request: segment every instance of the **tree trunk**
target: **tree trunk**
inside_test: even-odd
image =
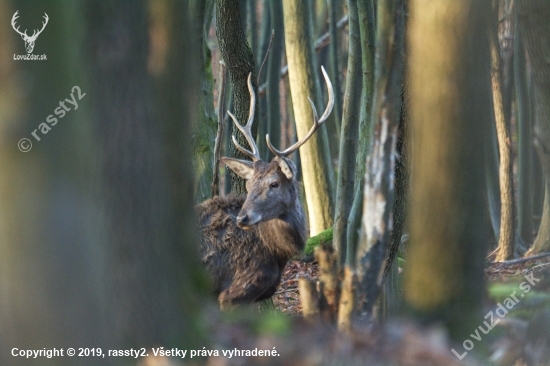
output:
[[[268,57],[267,84],[266,96],[267,108],[267,134],[269,134],[271,143],[278,148],[282,148],[281,143],[281,125],[280,100],[280,69],[282,61],[282,57],[284,48],[284,29],[282,4],[281,0],[272,0],[269,2],[270,10],[270,22],[274,31],[272,44],[270,53]],[[265,135],[260,137],[260,141],[265,140]]]
[[[342,112],[342,100],[340,76],[341,74],[339,58],[339,46],[340,44],[338,36],[337,21],[338,21],[337,14],[337,7],[342,5],[340,0],[328,0],[329,26],[329,32],[331,41],[329,45],[329,62],[330,66],[329,71],[329,75],[331,78],[335,92],[335,100],[332,119],[334,122],[334,131],[336,135],[337,141],[339,141],[340,131],[340,127]]]
[[[298,139],[304,137],[312,126],[313,120],[311,107],[307,99],[309,97],[313,100],[319,99],[317,89],[318,80],[312,40],[311,23],[311,2],[300,0],[283,0],[286,53],[289,70],[289,79],[295,116]],[[305,144],[300,148],[300,156],[308,209],[311,237],[332,226],[333,202],[332,194],[333,180],[331,164],[325,126],[321,126],[318,132]],[[321,103],[317,102],[318,109],[322,108]]]
[[[345,261],[347,249],[346,240],[348,224],[348,218],[353,200],[357,145],[358,145],[362,77],[361,48],[357,4],[356,0],[348,0],[349,34],[349,51],[346,84],[344,99],[344,108],[341,128],[338,171],[335,207],[334,228],[333,244],[338,257],[338,267],[341,268]]]
[[[531,62],[534,88],[535,110],[534,141],[543,170],[546,183],[546,191],[541,224],[537,236],[529,254],[533,254],[550,250],[550,210],[548,197],[550,180],[550,64],[547,59],[550,51],[550,2],[543,0],[519,0],[517,3],[519,24],[525,47],[528,53]]]
[[[213,178],[213,165],[214,161],[212,140],[214,142],[216,131],[216,115],[214,110],[213,97],[214,80],[212,73],[212,64],[211,52],[205,40],[210,24],[211,9],[206,8],[213,8],[213,0],[208,1],[200,0],[194,0],[189,3],[189,12],[192,16],[194,24],[194,31],[195,40],[200,47],[200,59],[202,67],[201,80],[201,94],[203,97],[198,101],[200,106],[200,111],[193,120],[193,157],[192,161],[195,169],[195,182],[194,186],[195,198],[195,202],[199,203],[211,197],[211,185]]]
[[[534,188],[533,179],[533,156],[531,107],[529,101],[527,66],[524,47],[519,30],[519,26],[516,23],[515,50],[514,63],[515,85],[517,108],[518,144],[518,203],[517,220],[518,226],[517,230],[520,241],[527,248],[533,243],[533,192]]]
[[[483,259],[485,255],[483,161],[479,157],[485,134],[490,123],[490,93],[488,75],[489,60],[487,37],[479,36],[486,33],[491,3],[474,0],[451,2],[444,0],[431,0],[429,9],[423,0],[413,0],[411,4],[411,21],[408,39],[409,60],[410,122],[411,129],[412,183],[410,219],[410,238],[404,292],[406,301],[420,319],[445,325],[453,339],[462,342],[479,323],[484,288],[483,281]]]
[[[374,130],[372,148],[367,159],[363,204],[363,213],[362,236],[358,246],[356,264],[360,295],[358,309],[368,316],[372,316],[374,304],[380,292],[389,247],[391,242],[392,216],[395,199],[395,173],[397,135],[401,109],[401,97],[404,73],[403,63],[405,32],[405,1],[379,0],[377,4],[377,57],[375,67],[375,87],[372,117]]]
[[[254,91],[257,95],[257,90],[254,59],[252,52],[247,42],[241,17],[240,0],[216,0],[216,32],[218,39],[218,43],[223,60],[227,67],[232,85],[234,114],[238,121],[242,124],[246,123],[248,118],[250,102],[250,97],[247,85],[248,74],[252,73],[252,83]],[[230,172],[232,184],[232,189],[238,193],[246,193],[245,181],[232,172]],[[237,150],[233,144],[229,146],[230,156],[245,160],[249,159],[246,155]],[[243,135],[237,129],[233,129],[233,132],[241,146],[246,147],[249,146]],[[259,106],[256,102],[256,111],[252,131],[254,136],[256,136],[258,125],[258,114]]]
[[[87,10],[90,15],[87,42],[92,48],[90,69],[94,76],[90,95],[97,111],[98,132],[102,154],[103,192],[106,202],[108,229],[106,253],[108,257],[108,276],[104,279],[110,285],[109,313],[116,343],[143,347],[176,342],[181,339],[181,330],[191,326],[182,309],[193,309],[191,296],[184,298],[180,295],[192,290],[188,281],[197,265],[189,243],[196,242],[193,218],[192,180],[189,174],[189,145],[191,110],[196,111],[199,69],[193,56],[200,52],[192,37],[186,38],[192,31],[185,20],[186,4],[155,8],[151,19],[151,28],[164,34],[172,47],[153,53],[159,45],[147,42],[148,36],[146,2],[126,2],[114,1],[100,5],[94,1],[89,1]],[[163,67],[150,74],[149,54],[161,61]]]
[[[358,144],[356,162],[356,168],[354,180],[354,197],[348,220],[347,235],[347,246],[346,263],[353,266],[356,256],[363,209],[363,199],[364,179],[366,164],[366,157],[370,147],[372,131],[372,121],[371,114],[373,97],[374,75],[374,8],[372,0],[361,0],[357,2],[361,42],[362,86]]]
[[[495,28],[489,31],[489,37],[491,56],[491,80],[494,112],[499,150],[499,178],[501,210],[500,232],[499,237],[498,250],[496,254],[496,261],[504,261],[513,258],[514,254],[514,201],[512,177],[512,163],[511,140],[509,122],[506,117],[503,95],[502,71],[497,36]]]

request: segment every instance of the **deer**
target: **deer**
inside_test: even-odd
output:
[[[16,27],[16,20],[19,16],[17,10],[14,14],[11,21],[12,28],[21,36],[25,43],[26,52],[29,54],[32,53],[34,48],[36,39],[42,32],[45,28],[49,20],[48,14],[44,13],[44,17],[45,21],[42,24],[42,29],[38,30],[34,30],[32,36],[27,36],[27,29],[23,32],[19,31],[19,26]]]
[[[334,103],[334,92],[329,77],[322,66],[322,72],[327,85],[328,95],[328,102],[323,115],[319,118],[314,104],[308,96],[313,114],[313,125],[307,134],[293,145],[282,151],[277,150],[271,143],[267,133],[266,144],[275,157],[269,162],[262,161],[251,131],[254,115],[256,97],[252,87],[250,74],[247,81],[250,98],[249,116],[245,126],[241,125],[235,116],[227,111],[237,128],[244,136],[251,149],[242,148],[233,134],[232,140],[236,148],[251,159],[251,161],[225,157],[221,158],[222,162],[240,177],[246,180],[247,195],[216,196],[196,206],[200,230],[200,258],[212,278],[220,307],[223,310],[264,300],[272,297],[281,280],[282,273],[288,261],[304,249],[306,238],[306,229],[305,216],[299,200],[299,184],[296,178],[297,169],[294,163],[288,157],[309,140],[331,113]]]

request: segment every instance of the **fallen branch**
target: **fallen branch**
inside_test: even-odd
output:
[[[500,262],[494,261],[495,262],[490,262],[489,265],[493,265],[497,264],[502,265],[506,265],[522,263],[529,261],[543,258],[548,257],[550,256],[550,253],[544,253],[542,254],[541,254],[525,258],[511,259],[513,260],[504,261]]]

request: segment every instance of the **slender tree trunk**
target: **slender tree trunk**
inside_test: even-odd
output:
[[[330,62],[329,74],[331,78],[335,92],[335,100],[333,113],[334,127],[336,134],[337,141],[339,141],[340,131],[340,126],[342,114],[342,100],[340,76],[341,72],[339,58],[339,46],[340,44],[338,36],[337,21],[338,21],[337,14],[337,7],[341,6],[341,0],[328,0],[329,24],[329,32],[331,41],[329,45],[329,64]]]
[[[361,0],[357,2],[361,42],[362,86],[358,144],[356,162],[356,168],[354,180],[354,197],[348,220],[347,235],[347,246],[346,263],[350,265],[354,264],[357,251],[357,245],[359,238],[359,234],[363,209],[363,200],[364,178],[366,165],[365,163],[367,154],[370,146],[372,130],[372,121],[371,114],[373,97],[374,75],[374,8],[372,0]]]
[[[281,147],[281,124],[280,101],[280,69],[282,61],[282,57],[284,48],[284,30],[282,0],[272,0],[269,2],[270,10],[270,23],[274,32],[271,50],[268,59],[266,102],[267,102],[267,132],[273,145],[277,147]],[[260,136],[260,140],[265,139],[265,136]]]
[[[254,91],[257,92],[254,58],[246,39],[239,0],[216,0],[216,32],[218,39],[218,43],[222,57],[227,67],[232,85],[234,108],[234,114],[239,122],[243,124],[247,121],[249,112],[250,101],[250,97],[247,85],[248,74],[252,73],[252,82]],[[239,193],[246,193],[245,181],[232,172],[230,172],[233,190]],[[237,150],[233,144],[230,144],[230,156],[245,160],[249,159],[246,155]],[[241,146],[246,147],[249,146],[243,135],[237,129],[232,130]],[[256,103],[256,112],[252,130],[254,136],[256,136],[258,125],[258,103]]]
[[[496,128],[495,123],[492,123],[485,137],[485,142],[483,145],[483,153],[485,178],[489,220],[490,220],[493,233],[494,241],[498,242],[500,233],[500,217],[501,207],[499,181],[499,162],[498,141],[496,135]]]
[[[479,323],[484,288],[483,281],[483,260],[485,253],[485,238],[483,233],[484,201],[483,162],[479,157],[485,134],[490,123],[490,91],[487,70],[489,60],[487,37],[478,36],[486,33],[491,3],[474,0],[450,1],[444,0],[431,0],[429,10],[423,0],[413,0],[411,4],[411,20],[409,36],[409,85],[411,104],[412,163],[411,226],[404,294],[407,302],[419,318],[446,326],[452,338],[462,342]]]
[[[525,51],[518,25],[516,24],[515,50],[514,63],[515,85],[517,108],[518,142],[518,206],[517,219],[518,227],[517,232],[521,242],[525,247],[529,247],[533,241],[533,192],[534,188],[533,179],[533,154],[531,109],[529,101],[529,94],[527,80],[527,65],[525,55]]]
[[[271,38],[273,28],[271,27],[270,4],[269,0],[264,0],[262,4],[263,13],[262,14],[262,24],[258,54],[256,57],[256,64],[260,67],[266,55]],[[264,121],[259,123],[258,130],[259,141],[263,142],[258,144],[258,148],[260,152],[260,156],[267,160],[269,157],[270,152],[265,143],[263,143],[265,137],[269,132],[268,128],[267,103],[268,96],[264,98],[260,97],[258,100],[260,117],[258,121]],[[258,79],[266,85],[268,85],[266,81],[269,76],[269,65],[267,65],[268,69],[266,73],[265,66],[262,71],[262,75],[258,75]]]
[[[496,30],[491,29],[489,36],[491,55],[491,81],[493,96],[493,103],[498,141],[500,162],[499,169],[500,194],[501,208],[501,215],[500,231],[498,249],[496,256],[496,261],[504,261],[510,259],[514,256],[514,199],[513,192],[511,139],[509,123],[506,119],[504,108],[502,73],[500,57]]]
[[[358,246],[356,264],[360,295],[358,308],[368,316],[372,316],[374,304],[380,292],[389,247],[391,242],[392,216],[395,199],[395,178],[396,148],[401,108],[401,97],[404,73],[403,63],[405,24],[405,1],[379,0],[377,4],[377,36],[376,43],[378,55],[375,66],[375,90],[372,117],[374,129],[372,147],[367,159],[363,204],[363,217],[362,236]]]
[[[335,210],[333,245],[337,252],[339,269],[344,264],[347,250],[346,241],[348,222],[348,218],[353,200],[353,194],[356,158],[359,130],[362,73],[361,56],[361,47],[357,4],[356,0],[348,0],[349,34],[349,50],[346,85],[344,97],[344,111],[341,128],[338,171]]]
[[[312,126],[313,120],[311,107],[307,99],[309,97],[313,100],[319,99],[317,89],[318,80],[312,40],[311,23],[311,1],[295,0],[283,0],[286,53],[289,70],[289,78],[298,138],[304,137]],[[331,226],[333,222],[333,201],[332,194],[333,180],[329,149],[325,126],[321,126],[319,130],[300,150],[300,156],[310,223],[310,235],[315,235]],[[318,109],[323,108],[324,104],[316,103]]]

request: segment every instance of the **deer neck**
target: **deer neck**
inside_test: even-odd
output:
[[[305,247],[305,231],[303,221],[300,217],[295,217],[291,214],[287,214],[287,215],[258,224],[259,235],[265,245],[276,255],[281,258],[286,258],[285,261],[300,252]]]

